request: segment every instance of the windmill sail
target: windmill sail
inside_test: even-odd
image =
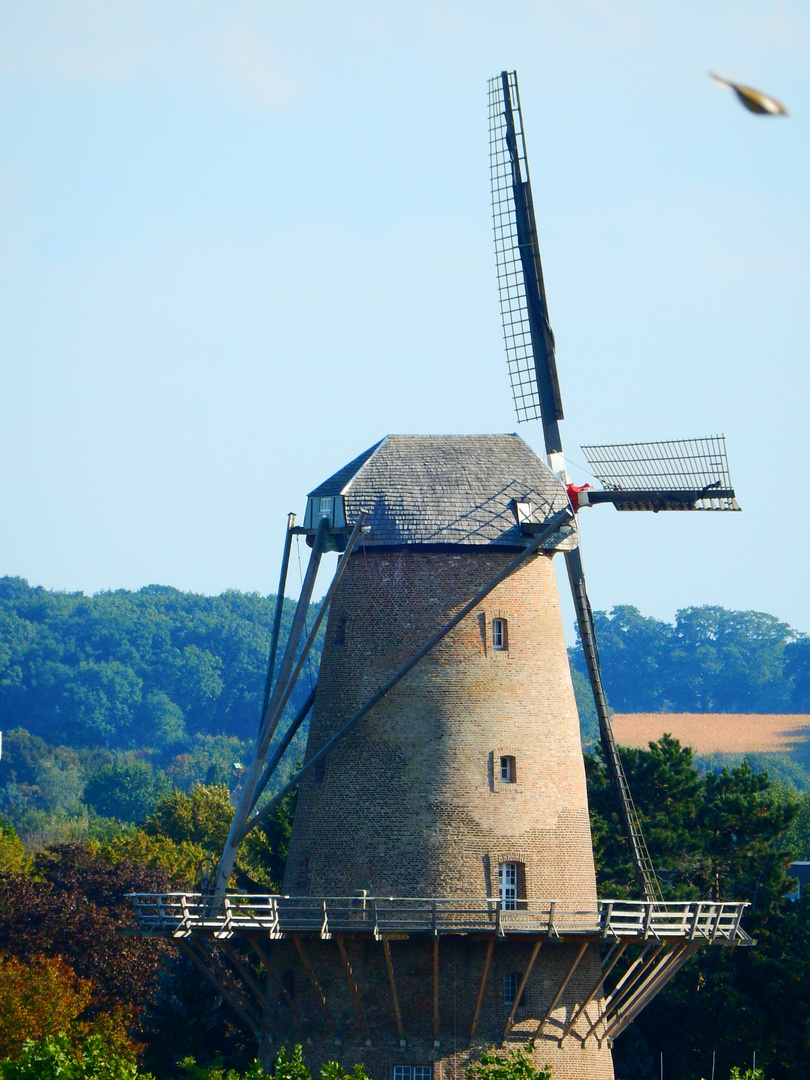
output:
[[[740,510],[730,478],[724,435],[691,439],[637,443],[592,445],[581,447],[593,471],[605,490],[601,492],[585,491],[582,505],[589,505],[601,502],[612,502],[618,510]]]
[[[489,82],[490,155],[494,233],[501,309],[509,371],[518,421],[542,420],[546,453],[555,472],[565,479],[559,423],[563,414],[556,364],[554,337],[549,321],[525,145],[516,73],[503,72]],[[570,582],[598,718],[603,751],[639,883],[647,901],[660,900],[661,895],[614,739],[598,661],[593,620],[579,548],[565,552]]]
[[[503,73],[489,82],[490,161],[493,221],[501,310],[509,373],[518,422],[542,419],[547,453],[560,452],[561,446],[557,421],[564,418],[556,366],[554,337],[549,321],[526,152],[516,73]]]

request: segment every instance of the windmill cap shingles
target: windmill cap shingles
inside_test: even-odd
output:
[[[516,434],[435,436],[403,435],[386,436],[309,493],[310,500],[342,497],[347,525],[355,523],[360,509],[369,513],[364,545],[381,547],[469,545],[523,547],[528,542],[516,519],[516,502],[531,504],[531,522],[542,523],[569,504],[565,488],[539,456]]]

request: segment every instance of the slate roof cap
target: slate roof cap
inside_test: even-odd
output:
[[[308,493],[310,498],[343,496],[347,523],[352,524],[362,508],[369,513],[369,528],[363,539],[366,547],[486,545],[521,547],[527,542],[516,522],[515,501],[531,503],[533,522],[540,523],[568,505],[566,489],[537,454],[516,434],[496,435],[388,435]]]

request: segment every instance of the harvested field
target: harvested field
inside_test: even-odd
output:
[[[620,745],[646,749],[650,741],[657,741],[667,732],[699,755],[722,753],[771,753],[790,754],[798,751],[803,757],[810,748],[810,714],[674,714],[658,713],[620,714],[616,713],[612,721],[615,738]]]

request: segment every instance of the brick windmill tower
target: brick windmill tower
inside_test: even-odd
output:
[[[548,460],[544,461],[518,436],[387,436],[311,491],[301,528],[289,521],[279,591],[283,597],[291,538],[301,532],[313,549],[287,644],[276,673],[279,601],[259,737],[216,879],[207,893],[134,897],[143,933],[170,934],[257,1036],[269,1060],[280,1043],[303,1042],[311,1066],[336,1057],[346,1068],[363,1061],[374,1080],[455,1080],[483,1045],[530,1046],[537,1065],[552,1065],[555,1080],[610,1080],[612,1042],[701,944],[744,942],[741,903],[663,903],[610,729],[579,550],[576,511],[600,501],[635,510],[735,509],[722,439],[588,449],[605,490],[575,489],[566,477],[558,424],[562,410],[541,270],[515,76],[505,73],[490,83],[493,206],[506,345],[519,420],[541,419]],[[623,902],[597,899],[579,728],[552,561],[556,553],[566,561],[608,764],[643,900]],[[226,891],[238,845],[294,787],[299,791],[282,895],[247,896]],[[317,685],[292,723],[284,723],[285,707],[325,613],[329,612]],[[305,763],[271,800],[265,792],[295,733],[311,712]],[[304,642],[306,615],[321,557],[329,549],[343,553],[319,614]]]

